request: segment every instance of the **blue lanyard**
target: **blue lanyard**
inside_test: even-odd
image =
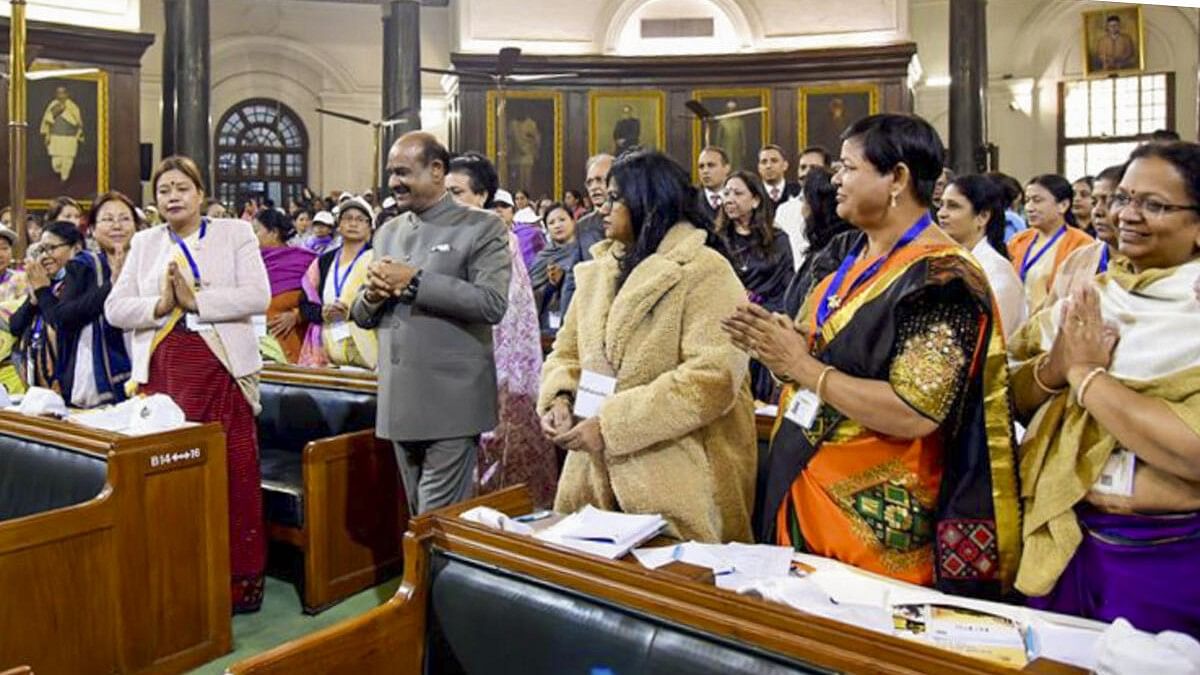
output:
[[[1031,261],[1030,256],[1041,233],[1035,234],[1034,240],[1026,251],[1020,269],[1020,279],[1024,282],[1028,272],[1040,259],[1066,232],[1067,226],[1063,225],[1047,243],[1035,254]]]
[[[352,261],[348,267],[345,274],[339,277],[340,261],[340,255],[343,247],[339,246],[335,251],[334,256],[334,262],[333,277],[335,294],[336,298],[340,299],[345,284],[359,260],[368,249],[365,244]]]
[[[188,263],[192,273],[195,287],[199,289],[201,276],[199,267],[190,250],[185,241],[172,230],[168,226],[168,232],[173,242],[179,246],[183,253]],[[205,237],[207,228],[207,219],[202,217],[201,221],[199,235],[198,239],[201,240]]]
[[[816,330],[820,330],[834,311],[840,306],[841,302],[838,298],[838,291],[844,282],[847,275],[865,246],[866,242],[865,238],[851,250],[843,260],[830,284],[826,289],[817,310]],[[874,277],[891,256],[917,239],[932,223],[932,218],[927,212],[912,226],[901,237],[887,254],[879,258],[858,276],[845,294],[847,298],[858,288]]]
[[[1109,248],[1107,244],[1103,244],[1103,246],[1100,261],[1098,267],[1098,273],[1103,273],[1107,271],[1109,264]]]

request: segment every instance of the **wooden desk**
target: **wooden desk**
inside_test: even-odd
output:
[[[516,487],[415,518],[405,539],[405,581],[391,600],[365,614],[234,665],[228,672],[240,674],[420,673],[424,654],[430,554],[431,548],[535,579],[619,606],[664,618],[668,621],[719,638],[748,644],[763,650],[838,671],[870,673],[1012,673],[1009,669],[962,655],[807,614],[782,606],[624,562],[603,560],[554,547],[532,538],[500,532],[456,518],[460,512],[477,505],[488,505],[512,516],[529,512],[534,504],[523,487]],[[1038,661],[1024,670],[1035,673],[1082,673],[1065,665]]]
[[[375,372],[353,369],[329,368],[311,368],[288,364],[269,363],[264,365],[261,375],[262,380],[284,384],[340,389],[373,394],[377,393],[377,376]]]
[[[129,437],[85,428],[63,421],[0,412],[0,453],[6,438],[63,447],[99,457],[107,461],[107,484],[94,500],[0,523],[0,668],[24,664],[38,673],[178,673],[209,661],[231,650],[231,603],[225,439],[219,424],[210,424],[140,437]]]

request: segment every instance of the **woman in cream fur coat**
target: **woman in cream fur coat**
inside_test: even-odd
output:
[[[749,389],[747,357],[724,336],[719,323],[745,299],[745,291],[712,234],[697,224],[706,222],[696,211],[684,170],[661,153],[639,152],[617,161],[610,174],[608,208],[604,223],[606,239],[590,249],[594,260],[576,265],[577,290],[543,371],[539,402],[545,434],[569,451],[558,486],[555,510],[572,513],[587,504],[628,513],[659,513],[668,520],[667,536],[706,542],[749,541],[757,456],[753,404]],[[572,414],[583,370],[615,378],[615,391],[599,405],[596,415],[580,419]]]

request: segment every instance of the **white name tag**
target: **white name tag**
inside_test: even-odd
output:
[[[252,315],[251,318],[256,337],[266,337],[268,333],[267,323],[267,319],[265,315]]]
[[[791,399],[785,413],[785,419],[790,421],[805,429],[810,429],[815,421],[821,402],[814,392],[804,389],[798,389]]]
[[[198,315],[194,313],[186,313],[186,327],[189,331],[196,332],[204,332],[214,330],[212,323],[202,323],[199,319]]]
[[[1092,489],[1095,493],[1128,497],[1132,496],[1134,491],[1134,478],[1136,467],[1136,455],[1124,449],[1117,449],[1109,458]]]
[[[558,312],[550,312],[548,318],[548,325],[550,329],[556,330],[562,327],[562,315]]]
[[[337,321],[328,326],[330,338],[332,342],[337,343],[351,338],[351,332],[350,325],[344,321]]]
[[[603,402],[614,394],[617,382],[614,377],[602,375],[593,371],[583,370],[581,376],[573,410],[575,416],[582,418],[590,418],[597,415]]]

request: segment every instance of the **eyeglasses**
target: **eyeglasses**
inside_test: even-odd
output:
[[[1110,203],[1112,209],[1118,212],[1131,205],[1139,212],[1146,216],[1156,218],[1175,212],[1190,210],[1200,213],[1200,205],[1181,205],[1168,203],[1153,197],[1135,197],[1125,193],[1118,193],[1112,196]]]

